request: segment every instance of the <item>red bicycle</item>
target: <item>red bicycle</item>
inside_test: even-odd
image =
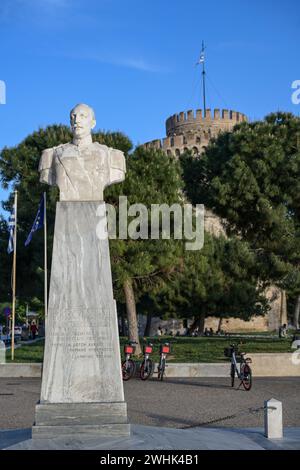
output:
[[[160,361],[158,367],[158,380],[162,381],[164,377],[166,365],[166,360],[167,356],[170,352],[170,344],[171,343],[167,342],[160,345]]]
[[[135,353],[136,345],[138,343],[130,341],[124,345],[124,349],[125,359],[122,363],[122,376],[124,381],[127,381],[135,375],[136,368],[136,364],[134,360],[130,357]]]
[[[144,356],[140,369],[140,376],[141,380],[146,380],[152,375],[154,367],[153,361],[152,361],[149,356],[153,351],[153,343],[149,343],[145,345],[143,350]]]

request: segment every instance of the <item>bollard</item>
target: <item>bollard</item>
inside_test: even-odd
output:
[[[265,432],[265,436],[269,439],[279,439],[283,438],[282,410],[282,402],[281,402],[273,398],[264,402],[264,416]]]

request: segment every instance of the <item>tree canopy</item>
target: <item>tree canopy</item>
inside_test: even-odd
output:
[[[212,237],[206,234],[204,247],[201,251],[191,252],[184,250],[184,240],[162,240],[143,239],[110,240],[110,245],[115,295],[119,302],[126,305],[131,339],[138,340],[136,302],[142,310],[162,315],[189,318],[203,318],[208,315],[241,317],[248,320],[253,314],[265,313],[267,306],[262,295],[264,283],[276,280],[293,286],[293,292],[300,293],[299,258],[299,207],[300,120],[289,114],[276,113],[259,122],[239,124],[231,133],[223,133],[209,144],[204,154],[199,157],[184,155],[180,162],[160,151],[139,147],[132,151],[132,142],[121,132],[94,132],[93,140],[124,151],[126,157],[127,171],[125,182],[105,189],[105,200],[118,210],[119,196],[127,196],[129,205],[143,203],[149,211],[152,204],[182,205],[187,199],[194,204],[202,203],[227,221],[227,229],[230,239]],[[42,311],[43,302],[43,237],[41,231],[36,233],[28,248],[24,249],[24,242],[31,228],[42,192],[47,191],[48,245],[49,262],[51,258],[56,201],[59,189],[39,184],[38,164],[42,150],[70,141],[72,137],[68,126],[53,125],[35,132],[14,148],[4,148],[0,155],[0,172],[2,185],[19,191],[18,220],[18,263],[17,294],[20,301]],[[1,265],[2,283],[0,289],[1,301],[9,301],[11,260],[6,251],[8,235],[6,221],[2,219],[0,225]],[[3,205],[6,210],[12,209],[12,195]],[[130,215],[128,224],[136,217]]]
[[[270,114],[263,121],[244,122],[236,126],[232,132],[224,132],[210,142],[203,156],[192,159],[189,155],[183,156],[182,161],[187,195],[193,203],[203,203],[227,222],[227,233],[236,235],[248,242],[257,255],[257,271],[261,281],[276,283],[290,292],[292,296],[300,294],[299,272],[300,248],[300,119],[292,114],[279,112]]]
[[[34,132],[23,140],[19,145],[11,148],[4,148],[0,155],[0,176],[2,187],[13,189],[8,200],[1,203],[6,210],[10,211],[13,204],[13,190],[18,190],[18,237],[17,244],[18,248],[17,267],[17,296],[20,302],[28,302],[31,307],[41,311],[43,306],[43,236],[42,231],[36,232],[29,246],[25,248],[24,243],[32,226],[43,190],[47,192],[48,255],[49,266],[51,266],[52,247],[55,215],[55,205],[58,198],[58,188],[39,183],[38,165],[41,154],[44,149],[56,146],[69,142],[72,138],[71,130],[66,126],[60,125],[52,125]],[[0,290],[1,300],[6,301],[10,299],[11,256],[6,253],[8,238],[7,222],[2,217],[0,227],[1,261],[0,265],[2,272]],[[119,132],[94,132],[93,140],[104,144],[111,145],[127,153],[132,149],[132,143],[126,136]]]
[[[187,318],[194,319],[200,327],[200,331],[203,330],[205,317],[212,316],[220,318],[235,317],[248,320],[254,315],[260,315],[266,313],[268,309],[268,304],[263,293],[263,287],[257,286],[256,261],[255,254],[249,248],[248,244],[236,238],[228,239],[223,237],[215,238],[206,233],[205,242],[203,249],[195,252],[188,251],[183,253],[182,262],[180,268],[173,272],[169,281],[162,286],[160,290],[150,296],[152,310],[159,316],[166,318]],[[142,300],[149,302],[148,298]]]
[[[262,271],[260,277],[272,279],[282,279],[292,266],[298,266],[300,258],[299,231],[300,225],[300,119],[288,113],[275,113],[267,116],[264,120],[251,123],[244,122],[236,126],[232,132],[223,133],[209,144],[203,156],[192,159],[189,156],[182,158],[187,195],[193,203],[203,203],[228,222],[227,227],[229,235],[233,233],[246,240],[260,254]]]

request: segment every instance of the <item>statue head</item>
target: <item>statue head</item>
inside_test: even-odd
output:
[[[95,127],[96,123],[95,116],[94,112],[92,108],[85,104],[78,104],[71,110],[70,115],[70,122],[72,131],[75,138],[81,139],[91,134],[91,130]]]

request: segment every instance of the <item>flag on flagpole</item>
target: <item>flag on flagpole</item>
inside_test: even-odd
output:
[[[201,52],[200,57],[196,64],[196,66],[204,63],[205,61],[205,57],[204,52]]]
[[[25,242],[25,246],[28,246],[32,239],[34,232],[43,227],[44,223],[44,196],[42,196],[39,204],[37,213],[33,224],[30,232]]]
[[[15,206],[13,206],[12,212],[8,219],[9,237],[8,245],[7,250],[8,255],[14,251],[14,240],[15,222]]]

